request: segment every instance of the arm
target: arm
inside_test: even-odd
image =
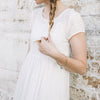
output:
[[[55,55],[53,57],[59,65],[60,65],[66,69],[73,72],[78,73],[82,75],[86,72],[87,61],[86,46],[85,33],[84,35],[82,31],[81,33],[79,33],[73,36],[72,37],[69,41],[69,42],[71,45],[72,52],[73,58],[70,58],[59,52]]]

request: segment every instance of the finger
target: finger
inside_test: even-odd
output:
[[[48,35],[48,42],[52,41],[51,38],[50,32]]]
[[[43,38],[46,40],[49,38],[45,37]]]
[[[43,37],[41,37],[41,43],[43,41]]]
[[[45,41],[44,37],[41,37],[41,42],[45,42]]]

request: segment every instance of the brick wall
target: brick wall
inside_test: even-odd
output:
[[[16,84],[18,77],[19,72],[23,61],[24,61],[28,47],[30,30],[30,20],[31,10],[34,6],[38,6],[31,0],[21,0],[21,1],[18,7],[17,2],[17,0],[0,0],[0,100],[12,100]],[[62,1],[66,4],[71,4],[76,10],[80,12],[82,16],[85,23],[86,30],[87,54],[88,61],[87,70],[86,74],[82,75],[77,74],[75,73],[71,73],[70,89],[71,95],[71,99],[69,100],[100,100],[100,88],[99,90],[100,84],[100,0],[64,0]]]

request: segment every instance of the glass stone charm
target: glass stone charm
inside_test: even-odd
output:
[[[63,69],[62,65],[61,67],[60,65],[60,69]]]

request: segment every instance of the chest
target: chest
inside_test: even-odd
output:
[[[69,55],[70,47],[69,49],[69,45],[66,35],[67,37],[68,27],[68,23],[67,23],[63,20],[60,21],[55,23],[54,24],[52,28],[50,33],[52,41],[53,41],[58,49],[63,53],[67,55]],[[31,41],[40,40],[42,36],[43,37],[48,37],[49,23],[50,22],[44,22],[44,23],[40,21],[35,20],[33,26],[32,26]]]
[[[68,27],[66,26],[68,26],[65,21],[61,20],[63,21],[61,21],[54,23],[54,24],[51,30],[50,34],[53,41],[53,42],[57,43],[61,43],[67,40],[66,36],[68,31]],[[43,23],[40,21],[36,21],[38,20],[34,21],[34,23],[32,27],[32,31],[31,36],[32,41],[39,40],[40,40],[42,36],[47,37],[48,37],[49,29],[49,22],[45,22]]]

